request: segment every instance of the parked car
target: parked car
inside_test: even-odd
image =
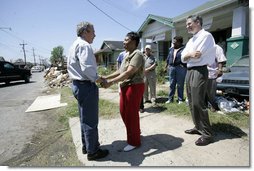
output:
[[[42,72],[43,70],[44,69],[40,66],[33,66],[31,69],[32,74],[34,72]]]
[[[250,78],[249,71],[250,70],[249,63],[249,55],[245,55],[247,56],[242,56],[238,61],[233,64],[232,65],[231,67],[227,68],[228,72],[224,73],[223,74],[221,83],[218,83],[217,86],[217,90],[221,90],[223,93],[227,94],[231,94],[241,96],[249,96],[249,89],[250,87],[249,82]]]
[[[32,76],[30,69],[19,68],[19,67],[9,62],[5,61],[0,61],[0,82],[6,82],[4,83],[8,84],[12,81],[24,80],[26,83],[30,82],[31,74]]]

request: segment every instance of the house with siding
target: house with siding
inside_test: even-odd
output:
[[[102,44],[100,49],[99,50],[95,52],[95,55],[98,65],[103,65],[105,67],[111,67],[113,69],[117,68],[116,67],[116,60],[119,54],[123,51],[124,51],[123,45],[123,41],[112,41],[104,40]]]
[[[172,41],[175,36],[182,36],[185,44],[192,35],[188,34],[186,28],[186,18],[190,15],[197,14],[202,16],[203,20],[203,28],[208,31],[214,36],[215,42],[222,46],[227,58],[227,65],[231,65],[241,57],[241,56],[249,54],[249,0],[214,0],[204,3],[204,4],[184,13],[174,17],[166,16],[168,17],[149,14],[144,22],[142,23],[137,32],[141,35],[141,42],[139,48],[142,52],[147,44],[152,44],[153,54],[158,60],[166,60],[169,50],[172,45]],[[116,66],[116,61],[118,54],[124,50],[122,41],[104,41],[100,49],[95,54],[99,65],[110,66]]]
[[[145,47],[147,41],[154,41],[157,45],[157,55],[160,60],[165,60],[168,54],[168,50],[171,46],[172,39],[177,35],[184,37],[184,43],[187,43],[188,39],[193,35],[188,34],[185,26],[186,18],[190,15],[197,14],[202,16],[203,20],[203,28],[208,31],[212,33],[216,42],[221,44],[227,57],[227,65],[230,65],[240,58],[244,55],[249,54],[249,0],[214,0],[206,3],[196,8],[172,18],[163,17],[150,14],[143,23],[138,30],[142,37],[141,40],[141,50]]]
[[[102,66],[111,68],[112,69],[116,69],[117,62],[117,58],[120,53],[125,50],[123,46],[123,41],[103,41],[103,42],[100,49],[97,51],[95,53],[96,60],[98,65],[102,65]],[[147,43],[147,44],[151,45],[153,54],[157,54],[156,49],[156,44],[154,43]],[[141,49],[141,45],[139,43],[138,49]]]

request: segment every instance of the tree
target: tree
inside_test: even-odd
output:
[[[0,56],[0,61],[5,61],[4,57]]]
[[[51,51],[51,55],[50,60],[51,64],[55,65],[54,66],[58,65],[62,65],[64,60],[63,56],[64,48],[62,46],[58,46],[52,49],[54,50]]]

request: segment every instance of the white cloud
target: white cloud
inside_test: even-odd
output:
[[[148,1],[146,0],[134,0],[134,3],[137,7],[138,9],[140,7]]]

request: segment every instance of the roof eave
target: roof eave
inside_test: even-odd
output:
[[[150,14],[149,14],[146,19],[138,30],[138,33],[142,32],[142,30],[146,27],[144,26],[148,26],[147,25],[151,19],[155,20],[159,22],[172,28],[174,27],[173,24],[173,20],[170,18],[168,19],[172,20],[168,22],[164,20],[163,21],[154,15]]]
[[[220,7],[233,3],[239,0],[227,0],[223,2],[215,5],[208,8],[204,8],[204,9],[195,13],[192,14],[200,14],[200,15],[208,12]],[[178,16],[173,18],[173,22],[175,22],[173,23],[181,21],[186,19],[186,17],[190,16],[188,15],[191,11],[196,10],[194,9],[192,10],[191,10],[187,12],[184,14],[183,15],[181,18],[177,19],[174,18],[178,18]]]

